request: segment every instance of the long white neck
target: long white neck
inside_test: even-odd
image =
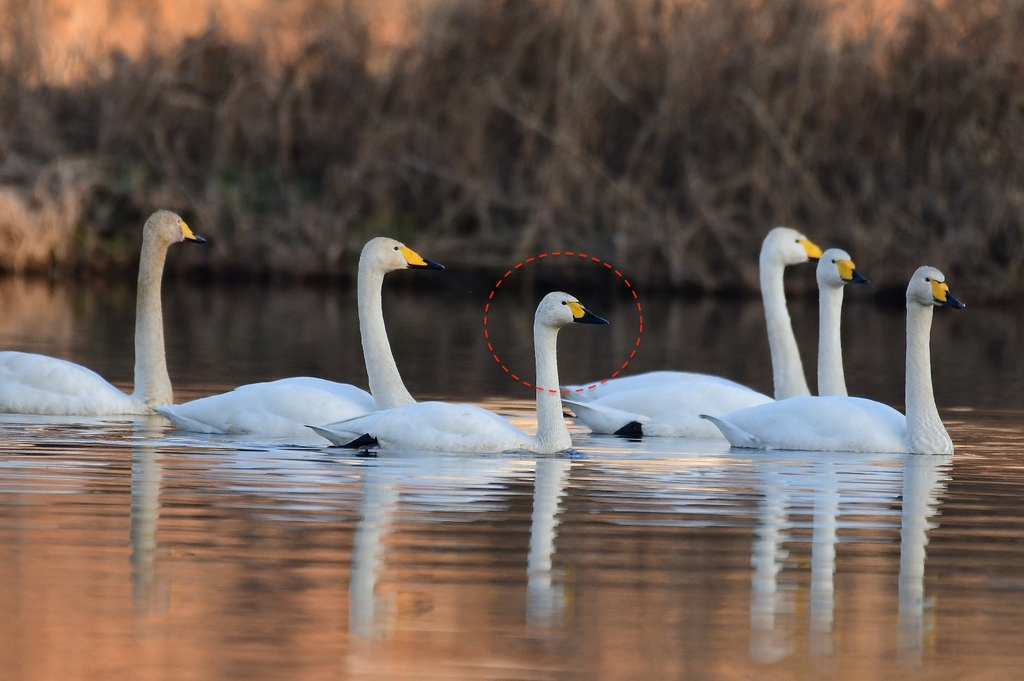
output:
[[[819,338],[817,371],[818,379],[818,395],[823,396],[847,396],[847,391],[844,375],[840,329],[841,329],[841,314],[844,291],[843,286],[820,286],[819,291]]]
[[[534,334],[536,365],[537,407],[538,430],[535,439],[536,447],[534,451],[541,453],[554,453],[571,448],[571,439],[563,417],[557,366],[557,329],[535,321]]]
[[[764,305],[774,378],[774,398],[783,399],[790,397],[810,395],[786,303],[784,287],[784,265],[762,260],[760,264],[760,279],[762,296]]]
[[[161,300],[161,282],[168,245],[144,236],[140,262],[137,297],[135,343],[134,393],[132,397],[150,407],[172,405],[173,401],[172,389],[166,365]]]
[[[935,402],[932,384],[930,354],[930,334],[933,312],[933,307],[908,302],[907,311],[906,403],[907,443],[910,453],[953,454],[952,442],[940,419]]]
[[[358,271],[357,294],[360,332],[365,364],[371,393],[379,409],[384,410],[415,403],[414,399],[404,385],[393,356],[387,335],[382,310],[382,289],[384,272],[368,263],[365,259],[361,258]]]

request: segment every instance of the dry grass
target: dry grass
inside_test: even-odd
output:
[[[107,268],[130,265],[140,219],[158,206],[176,209],[217,240],[212,252],[184,254],[183,265],[223,272],[286,272],[302,276],[337,273],[367,235],[385,232],[414,241],[433,256],[466,263],[496,263],[548,248],[584,248],[624,263],[643,283],[717,290],[753,288],[759,237],[775,223],[798,227],[824,245],[845,245],[880,285],[902,286],[910,271],[924,261],[944,268],[958,283],[998,298],[1024,289],[1024,2],[1019,0],[908,2],[896,19],[890,9],[883,31],[870,22],[842,32],[828,0],[661,0],[447,0],[382,29],[360,4],[327,1],[288,18],[290,32],[242,30],[211,22],[199,36],[95,61],[81,78],[47,78],[40,50],[9,11],[10,39],[0,66],[0,266],[10,269]],[[384,33],[391,36],[386,60],[379,47]]]

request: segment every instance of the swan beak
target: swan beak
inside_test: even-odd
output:
[[[799,241],[805,250],[809,259],[812,260],[816,260],[820,259],[823,253],[822,249],[806,238]]]
[[[189,241],[197,243],[206,243],[205,239],[193,233],[190,227],[183,221],[180,222],[185,241]]]
[[[596,324],[601,324],[608,325],[608,321],[594,314],[585,308],[579,302],[568,302],[567,304],[573,315],[573,322],[577,323]]]
[[[420,255],[408,247],[403,246],[399,249],[406,261],[409,268],[415,268],[441,270],[446,269],[439,263],[423,259]]]
[[[856,271],[854,262],[851,260],[841,260],[836,263],[839,271],[840,278],[847,283],[853,283],[866,284],[870,281]]]
[[[948,306],[957,309],[963,309],[966,305],[949,292],[948,285],[943,282],[939,282],[932,280],[931,285],[933,293],[933,298],[936,305],[941,306]]]

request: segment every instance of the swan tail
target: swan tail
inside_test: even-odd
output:
[[[373,446],[377,446],[378,442],[376,438],[366,433],[360,435],[356,435],[352,432],[342,431],[320,426],[307,425],[307,427],[328,440],[334,445],[339,447],[355,449]]]
[[[611,434],[620,434],[632,436],[642,429],[643,424],[650,422],[650,417],[594,403],[583,403],[571,400],[563,400],[564,404],[569,405],[578,420],[584,422],[594,433]]]
[[[753,449],[764,449],[763,443],[756,437],[737,427],[721,418],[703,414],[699,414],[700,418],[710,421],[720,430],[723,435],[733,447]]]
[[[160,407],[153,407],[153,410],[166,418],[176,427],[180,430],[208,434],[224,434],[225,431],[200,421],[185,416],[174,411],[174,407],[170,406],[164,406]]]
[[[634,438],[643,437],[642,426],[643,424],[638,421],[632,421],[615,431],[614,435],[621,437]]]

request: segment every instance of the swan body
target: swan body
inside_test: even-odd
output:
[[[818,392],[820,396],[847,396],[847,391],[843,366],[840,334],[841,328],[841,311],[845,286],[849,283],[870,283],[856,269],[854,263],[847,252],[840,249],[830,249],[824,252],[818,262],[816,274],[819,291],[819,339],[817,373],[818,377]]]
[[[748,388],[710,382],[673,381],[650,387],[616,393],[584,403],[565,400],[577,417],[596,433],[629,434],[629,426],[635,423],[640,425],[641,433],[646,436],[677,437],[721,437],[716,427],[699,417],[701,413],[721,414],[771,402],[771,398]]]
[[[276,436],[300,436],[309,433],[303,422],[328,423],[375,411],[377,407],[373,397],[367,392],[354,386],[311,377],[293,377],[274,381],[244,385],[226,393],[199,399],[173,407],[162,407],[156,409],[182,430],[210,434],[258,434]]]
[[[799,232],[790,228],[776,226],[763,240],[759,261],[760,283],[766,317],[776,390],[776,400],[798,394],[809,394],[785,299],[784,286],[785,267],[821,258],[822,250]],[[562,391],[567,391],[577,403],[588,403],[615,393],[655,387],[668,383],[715,383],[728,385],[759,395],[761,394],[733,381],[708,374],[673,371],[656,371],[638,375],[606,380],[591,389],[588,384],[566,386]],[[595,432],[614,432],[614,430],[596,430],[591,426]],[[579,418],[589,425],[585,418]]]
[[[536,436],[527,435],[496,414],[471,405],[437,402],[415,403],[320,427],[310,427],[336,445],[355,446],[375,440],[379,448],[474,453],[494,453],[512,451],[552,453],[569,449],[572,443],[563,418],[557,371],[556,346],[558,329],[574,322],[604,324],[608,322],[586,310],[575,298],[565,293],[552,292],[542,300],[535,315],[534,334],[537,374],[537,409],[538,427]]]
[[[167,250],[172,244],[184,241],[204,243],[179,216],[169,211],[160,210],[154,213],[144,224],[136,309],[134,390],[131,395],[123,393],[93,371],[67,361],[38,354],[10,351],[0,352],[0,413],[94,416],[148,414],[154,407],[173,403],[173,395],[165,358],[160,288]]]
[[[929,339],[933,308],[939,305],[959,309],[965,306],[950,293],[943,274],[935,268],[921,267],[915,272],[907,291],[907,337],[906,416],[883,404],[866,399],[837,396],[796,398],[751,408],[721,416],[705,415],[708,420],[715,423],[733,446],[751,448],[832,451],[953,454],[953,444],[940,419],[934,400],[931,378]]]
[[[360,256],[357,289],[361,337],[370,388],[370,393],[354,386],[310,377],[298,377],[245,385],[227,393],[210,396],[179,405],[162,407],[156,410],[182,430],[211,434],[255,434],[273,436],[308,435],[307,423],[321,425],[349,419],[376,411],[415,403],[400,377],[388,340],[382,313],[381,289],[386,272],[409,268],[444,269],[437,263],[427,261],[399,242],[385,237],[378,237],[365,244]]]

